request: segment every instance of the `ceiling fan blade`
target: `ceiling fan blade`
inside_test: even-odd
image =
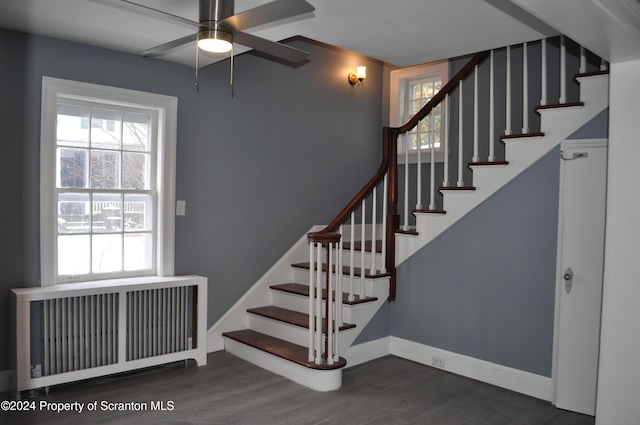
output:
[[[312,12],[316,9],[305,0],[277,0],[239,13],[222,20],[222,23],[229,26],[235,31],[240,31],[268,23]]]
[[[201,24],[182,17],[164,12],[153,8],[126,0],[89,0],[96,3],[102,4],[148,17],[158,19],[175,24],[177,24],[191,28],[199,28]]]
[[[147,50],[143,52],[143,56],[148,57],[156,57],[161,56],[168,53],[172,50],[185,44],[195,41],[197,38],[197,34],[192,34],[155,47]]]
[[[277,42],[272,41],[246,33],[239,32],[234,34],[234,42],[267,54],[274,57],[282,59],[289,62],[296,63],[305,59],[310,54],[306,52]]]

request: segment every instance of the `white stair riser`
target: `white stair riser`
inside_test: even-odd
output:
[[[292,343],[303,346],[308,346],[308,340],[309,336],[308,329],[282,322],[255,314],[250,314],[249,324],[251,329]],[[353,339],[349,334],[354,332],[355,328],[343,330],[339,333],[340,353],[342,357],[348,348],[350,343]]]
[[[294,268],[293,275],[293,281],[297,283],[308,285],[309,281],[309,270]],[[375,287],[380,285],[375,283],[382,279],[374,279],[364,278],[365,296],[377,296]],[[342,275],[342,292],[350,292],[350,276],[346,275]],[[354,293],[359,296],[362,285],[362,278],[358,276],[354,276]],[[321,279],[322,287],[325,287],[326,272],[321,273]],[[314,281],[318,275],[314,273]],[[335,289],[335,273],[333,283]],[[388,286],[384,288],[388,290]],[[387,294],[384,296],[388,296],[388,292]]]
[[[272,301],[273,305],[290,310],[307,313],[308,309],[308,298],[304,296],[288,293],[281,291],[273,291],[273,297]],[[346,305],[342,304],[342,316],[344,321],[351,323],[351,311],[356,306]],[[325,302],[323,299],[321,308],[324,316],[325,308]]]
[[[233,340],[225,337],[224,342],[224,347],[226,351],[251,363],[313,390],[322,392],[338,390],[342,384],[342,369],[328,370],[318,370],[299,365]]]

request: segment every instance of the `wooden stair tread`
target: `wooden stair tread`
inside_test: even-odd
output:
[[[539,137],[544,137],[545,133],[541,132],[532,132],[534,133],[513,134],[507,135],[503,135],[499,138],[503,140],[508,139],[523,138],[532,137],[530,138]]]
[[[567,102],[565,103],[554,104],[542,105],[538,106],[534,109],[537,111],[539,110],[552,109],[569,108],[574,107],[580,107],[584,106],[584,102]]]
[[[415,230],[406,230],[398,229],[394,231],[394,233],[399,234],[413,235],[415,236],[420,235],[418,234],[420,233]]]
[[[308,348],[295,344],[249,329],[233,331],[223,333],[223,336],[279,357],[311,369],[324,370],[331,370],[343,368],[346,364],[346,360],[341,357],[333,365],[325,364],[318,365],[313,362],[308,361]]]
[[[381,272],[377,274],[371,274],[367,268],[364,273],[365,278],[379,278],[386,277],[390,276],[390,273],[383,273]],[[292,267],[306,269],[310,269],[310,262],[305,262],[303,263],[298,263],[292,264]],[[342,274],[349,276],[350,272],[349,266],[342,266]],[[358,267],[354,267],[354,276],[361,277],[361,269]],[[322,263],[322,271],[327,272],[327,265]],[[333,271],[335,271],[335,266],[333,266]],[[317,271],[317,265],[316,268]]]
[[[415,209],[411,212],[414,214],[418,213],[423,214],[429,214],[444,215],[446,214],[446,210],[442,210],[436,209],[432,210],[428,209]]]
[[[271,319],[279,321],[307,329],[309,328],[309,316],[308,314],[271,305],[272,306],[266,306],[247,309],[247,312]],[[340,328],[341,331],[354,328],[357,326],[349,323],[344,323]],[[322,327],[324,328],[324,322]]]
[[[366,241],[365,242],[365,252],[371,252],[372,250],[372,241],[368,240]],[[377,239],[376,244],[376,253],[381,253],[382,251],[382,241]],[[354,251],[361,251],[362,243],[361,241],[356,241],[354,244]],[[351,248],[351,242],[344,242],[343,245],[343,249],[346,250],[350,250]]]
[[[507,161],[480,161],[478,162],[472,162],[468,163],[469,168],[470,167],[477,166],[504,166],[509,164],[509,162]]]
[[[309,296],[309,286],[301,284],[295,283],[287,283],[283,284],[272,285],[271,289],[307,297]],[[348,293],[342,293],[342,303],[346,305],[353,305],[371,302],[378,300],[376,297],[364,297],[362,298],[355,294],[355,298],[352,302],[348,300]],[[323,289],[322,294],[323,299],[326,299],[326,291],[327,290]]]
[[[442,186],[437,190],[442,191],[474,191],[477,189],[473,186]]]

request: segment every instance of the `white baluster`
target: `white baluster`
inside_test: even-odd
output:
[[[434,116],[430,115],[430,130],[429,135],[430,157],[430,199],[429,210],[435,210],[436,206],[435,205],[435,153],[434,140],[433,121],[433,117]]]
[[[566,54],[565,37],[561,35],[560,42],[561,40],[560,47],[560,93],[559,104],[566,103]]]
[[[343,226],[341,225],[339,230],[340,236],[340,240],[338,246],[336,284],[336,292],[335,296],[336,302],[336,321],[338,326],[342,326],[343,323],[342,318],[342,304],[343,282],[343,261],[344,263],[343,254],[344,254],[343,249],[344,240],[343,231]],[[336,351],[337,349],[337,343],[336,345]]]
[[[314,361],[315,356],[314,343],[314,274],[314,243],[310,241],[309,259],[310,263],[309,274],[309,286],[308,309],[309,319],[308,342],[309,349],[308,358],[309,362]]]
[[[473,123],[474,125],[474,149],[472,162],[479,162],[479,143],[478,120],[478,66],[476,63],[474,70],[474,119]]]
[[[505,131],[505,135],[512,135],[511,124],[511,57],[510,46],[507,46],[506,53],[506,76],[505,80],[506,88],[505,113],[506,113],[505,120],[506,127]]]
[[[488,161],[495,161],[495,148],[494,144],[495,134],[495,126],[494,119],[495,110],[494,76],[494,52],[495,51],[491,50],[490,55],[490,77],[489,100],[489,150]]]
[[[462,88],[463,84],[461,79],[459,85],[459,106],[458,110],[459,114],[458,119],[458,176],[457,187],[464,187],[463,174],[463,95]]]
[[[349,276],[350,274],[349,289],[349,294],[348,299],[351,303],[355,299],[354,290],[354,271],[355,249],[355,210],[351,214],[350,223],[351,221],[350,232],[350,269]]]
[[[333,312],[333,273],[332,273],[334,261],[333,262],[334,244],[328,242],[327,247],[328,252],[327,257],[328,261],[327,268],[328,279],[326,301],[326,319],[327,323],[326,327],[327,349],[327,363],[332,366],[333,362],[333,325],[334,327]]]
[[[387,236],[387,231],[386,233],[387,225],[388,203],[388,173],[386,173],[384,177],[383,184],[383,208],[382,227],[381,231],[382,235],[382,252],[381,259],[382,257],[381,272],[383,273],[387,273],[386,264],[386,254],[387,246],[386,248]]]
[[[376,232],[377,210],[377,191],[375,187],[374,187],[372,195],[372,211],[371,234],[371,266],[370,273],[374,276],[376,273],[376,247],[377,241]]]
[[[450,187],[449,176],[449,114],[445,112],[445,125],[444,132],[445,130],[444,139],[444,162],[443,166],[444,168],[443,187]],[[449,93],[445,94],[445,105],[448,105]],[[443,106],[442,109],[444,111],[446,106]]]
[[[420,126],[420,122],[416,129],[416,135],[417,157],[417,161],[416,165],[417,169],[416,188],[416,209],[422,209],[422,195],[421,197],[422,189],[421,190],[422,183],[422,165],[421,154],[422,150],[421,137],[422,135],[418,129]]]
[[[322,352],[323,348],[322,343],[322,311],[321,307],[322,297],[322,260],[321,256],[322,252],[322,243],[316,243],[316,262],[317,266],[316,277],[316,308],[315,317],[316,321],[315,330],[315,364],[322,364]]]
[[[405,132],[405,143],[406,147],[405,152],[405,157],[404,194],[404,219],[403,230],[408,231],[409,229],[409,181],[409,135]]]
[[[527,134],[529,131],[528,103],[528,48],[528,44],[525,42],[523,45],[523,91],[522,114],[522,134]]]
[[[547,105],[547,68],[546,45],[546,39],[542,39],[541,44],[541,96],[540,105]]]
[[[365,240],[366,236],[365,231],[366,215],[365,211],[366,205],[366,200],[363,199],[361,209],[362,207],[361,226],[361,253],[360,257],[361,261],[360,266],[361,279],[360,297],[363,298],[364,296],[364,283],[366,271],[365,262]]]
[[[580,60],[579,73],[586,73],[586,51],[584,47],[585,46],[580,46]]]

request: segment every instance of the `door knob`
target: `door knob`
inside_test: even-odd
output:
[[[572,286],[573,272],[571,268],[568,268],[565,272],[563,276],[563,278],[565,281],[565,288],[567,293],[570,293]]]

